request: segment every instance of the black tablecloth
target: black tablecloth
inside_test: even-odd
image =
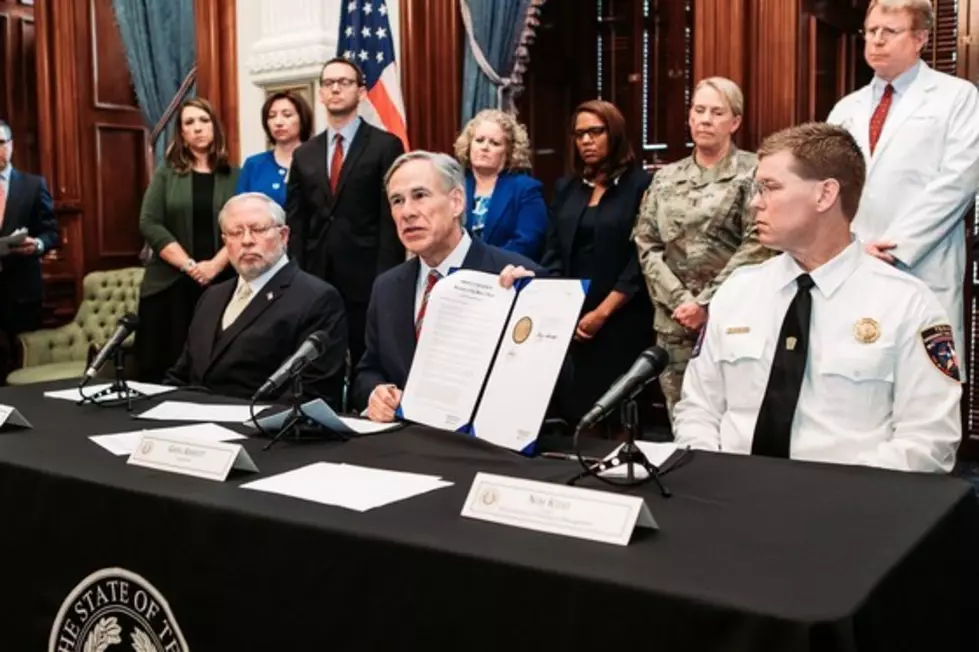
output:
[[[976,650],[979,627],[976,606],[977,503],[967,484],[953,478],[703,453],[666,477],[675,497],[663,500],[652,487],[641,490],[662,529],[637,533],[628,547],[582,541],[465,519],[459,514],[476,471],[560,481],[578,470],[571,462],[524,458],[460,435],[414,427],[344,443],[286,444],[262,453],[262,439],[245,443],[260,471],[219,483],[131,466],[91,442],[86,436],[168,424],[133,420],[125,412],[42,398],[39,387],[0,389],[0,403],[15,405],[34,424],[34,430],[0,436],[0,651],[44,651],[56,614],[76,584],[95,570],[117,566],[146,577],[166,599],[192,650],[581,650],[611,649],[763,651]],[[363,513],[238,488],[239,484],[316,461],[338,461],[438,475],[455,483],[451,487]],[[165,398],[214,402],[204,394],[177,394]],[[128,639],[107,652],[130,648]]]

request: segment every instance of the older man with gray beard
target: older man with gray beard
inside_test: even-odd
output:
[[[166,376],[168,384],[202,386],[218,394],[246,398],[251,397],[269,376],[314,332],[323,331],[329,336],[325,352],[302,373],[303,398],[322,398],[337,410],[341,405],[347,344],[347,324],[342,298],[333,286],[299,269],[286,255],[289,233],[283,209],[272,199],[261,193],[245,193],[228,200],[218,217],[222,238],[238,278],[209,287],[197,305],[185,348],[179,360]]]

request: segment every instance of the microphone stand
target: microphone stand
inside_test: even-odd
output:
[[[295,374],[292,379],[292,396],[291,407],[287,416],[281,427],[269,443],[264,446],[262,450],[267,451],[274,445],[289,434],[291,440],[304,440],[303,430],[312,427],[320,431],[326,430],[314,422],[302,411],[302,400],[303,390],[301,374]],[[253,414],[252,423],[265,435],[269,434],[261,428]],[[255,401],[253,400],[251,405],[253,410]],[[344,441],[348,438],[341,436]]]
[[[672,492],[661,482],[659,467],[652,464],[635,442],[639,426],[638,419],[638,409],[634,395],[621,404],[621,419],[627,433],[627,440],[616,452],[614,456],[589,466],[582,456],[578,444],[579,426],[574,435],[574,444],[575,454],[584,470],[566,483],[572,486],[584,477],[591,476],[611,485],[622,487],[639,486],[651,480],[655,482],[664,498],[672,497]],[[626,469],[626,478],[622,481],[601,475],[607,471],[624,465]],[[646,471],[646,476],[641,478],[636,476],[634,468],[638,465]]]
[[[124,360],[125,356],[125,350],[120,346],[113,354],[115,377],[110,386],[103,389],[90,396],[86,396],[82,390],[82,386],[78,387],[82,399],[75,404],[80,405],[91,403],[102,406],[113,406],[118,405],[124,400],[126,404],[128,413],[133,411],[133,399],[148,398],[144,393],[129,387],[125,378]],[[110,399],[106,401],[100,401],[99,399],[115,394],[115,399]]]

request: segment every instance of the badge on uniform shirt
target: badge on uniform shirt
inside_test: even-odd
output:
[[[855,338],[860,342],[866,344],[870,344],[875,342],[879,339],[880,333],[880,326],[878,322],[871,318],[864,317],[858,320],[853,327],[853,333]]]
[[[735,327],[728,327],[726,330],[726,334],[744,334],[750,332],[750,327],[746,326],[739,326]]]
[[[959,366],[955,349],[952,327],[947,324],[939,324],[922,330],[920,334],[926,351],[932,363],[944,374],[956,381],[960,381]]]

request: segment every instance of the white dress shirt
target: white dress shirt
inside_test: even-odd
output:
[[[961,434],[960,409],[961,383],[939,369],[926,350],[924,337],[931,327],[950,323],[934,295],[919,280],[866,254],[855,242],[830,261],[809,273],[814,281],[808,362],[791,430],[792,459],[858,464],[915,471],[951,471]],[[716,451],[750,454],[756,420],[764,396],[784,315],[797,290],[795,279],[805,271],[788,255],[782,254],[762,264],[742,267],[725,282],[712,300],[709,319],[699,351],[686,370],[681,400],[675,408],[676,443]]]
[[[450,254],[435,268],[443,278],[448,275],[451,269],[461,268],[472,243],[470,235],[463,229],[461,240]],[[414,313],[416,320],[420,309],[429,273],[433,268],[428,265],[419,257],[420,268],[416,286],[416,295],[414,305]]]

